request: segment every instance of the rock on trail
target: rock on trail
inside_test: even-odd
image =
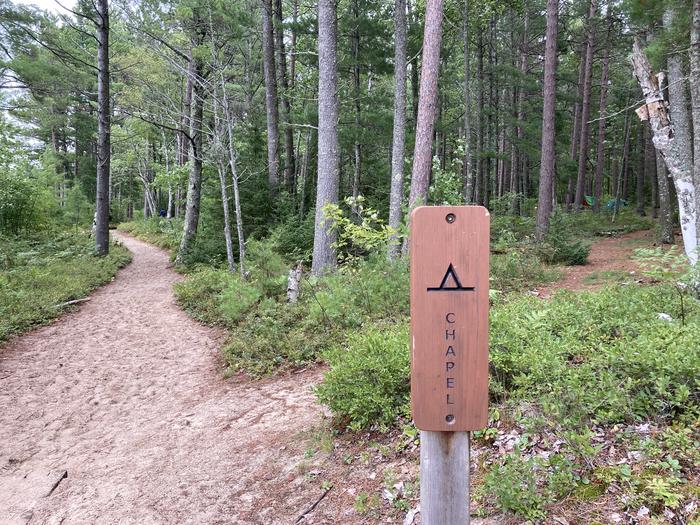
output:
[[[171,287],[180,277],[170,269],[167,253],[119,233],[117,237],[133,252],[133,262],[119,273],[115,281],[95,292],[90,301],[51,324],[14,339],[0,349],[0,524],[118,523],[122,524],[291,523],[317,498],[317,488],[299,482],[298,465],[304,453],[299,434],[320,423],[321,413],[310,387],[321,379],[319,370],[256,382],[241,378],[223,380],[217,351],[223,334],[194,322],[175,305]]]

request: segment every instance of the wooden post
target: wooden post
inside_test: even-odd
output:
[[[489,213],[484,207],[447,207],[420,207],[413,210],[411,226],[411,399],[413,420],[421,432],[420,472],[421,516],[423,525],[463,525],[469,523],[469,431],[486,427],[488,416],[488,401]]]
[[[420,498],[421,520],[424,525],[470,525],[469,503],[469,472],[470,432],[442,432],[420,431]]]

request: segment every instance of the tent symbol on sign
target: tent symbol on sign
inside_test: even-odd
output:
[[[452,263],[451,262],[439,286],[437,287],[428,287],[427,292],[442,291],[446,292],[465,291],[475,291],[475,287],[464,287],[461,283]]]

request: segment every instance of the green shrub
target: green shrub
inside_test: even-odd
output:
[[[638,420],[650,417],[675,417],[700,400],[700,335],[697,303],[686,315],[686,322],[659,320],[658,313],[666,313],[678,320],[682,306],[671,287],[625,287],[619,286],[588,294],[561,292],[549,301],[526,297],[513,300],[491,310],[491,341],[492,395],[507,395],[511,400],[528,399],[541,405],[551,418],[566,426],[590,422],[607,423]]]
[[[167,219],[160,217],[154,217],[155,218],[137,220],[121,223],[117,226],[119,230],[162,248],[169,250],[176,250],[179,246],[182,233],[182,219]]]
[[[84,297],[93,289],[109,281],[119,269],[127,264],[131,258],[129,253],[122,245],[113,244],[107,257],[94,256],[94,240],[85,234],[74,234],[51,233],[41,237],[21,240],[9,237],[0,237],[0,341],[58,316],[65,308],[64,303]]]
[[[261,240],[249,239],[246,244],[247,248],[246,257],[247,268],[250,274],[250,277],[267,297],[275,297],[280,296],[285,293],[287,281],[288,265],[279,254],[275,251],[273,242],[269,240],[259,241]]]
[[[229,341],[223,350],[229,373],[244,371],[257,377],[269,374],[276,370],[295,368],[317,361],[324,350],[342,340],[342,335],[339,331],[319,325],[307,316],[307,306],[302,303],[292,305],[269,298],[263,300],[244,316],[238,327],[231,331]]]
[[[402,323],[398,325],[377,325],[350,336],[347,345],[337,347],[326,353],[325,357],[331,368],[316,391],[320,401],[331,408],[337,425],[355,430],[377,425],[385,428],[396,422],[398,416],[407,416],[410,390],[410,369],[409,342],[407,325]]]
[[[503,511],[508,511],[528,519],[541,519],[546,517],[544,506],[571,492],[577,485],[579,478],[570,459],[563,454],[554,454],[546,458],[533,457],[523,458],[521,452],[517,446],[513,452],[505,455],[489,471],[484,480],[484,485],[479,488],[479,497],[491,499],[497,508]]]
[[[556,281],[560,275],[560,270],[542,264],[538,257],[530,250],[526,248],[509,248],[506,253],[492,255],[490,262],[490,287],[501,292],[507,292],[530,289],[544,283]]]
[[[224,270],[204,267],[194,272],[184,281],[175,284],[174,289],[176,300],[181,307],[195,318],[206,324],[227,324],[228,320],[221,307],[221,293],[230,286],[235,288],[238,276]]]
[[[397,319],[408,315],[409,281],[406,261],[388,262],[385,256],[377,255],[354,266],[344,267],[336,273],[317,280],[313,280],[310,287],[305,288],[303,292],[307,297],[309,315],[314,322],[333,327],[346,328],[356,327],[371,319]]]
[[[561,214],[553,214],[551,221],[550,229],[542,243],[537,246],[537,252],[542,261],[551,264],[582,265],[586,264],[590,251],[590,246],[575,237],[573,233],[575,231],[569,223],[571,222],[568,218]]]
[[[262,295],[261,291],[253,284],[243,281],[237,274],[220,293],[219,300],[219,309],[227,325],[231,326],[237,323],[243,318],[244,314],[248,311],[261,299]]]

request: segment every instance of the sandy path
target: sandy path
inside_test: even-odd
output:
[[[168,255],[134,238],[119,235],[133,254],[133,262],[118,274],[117,280],[94,293],[91,300],[56,322],[15,339],[0,350],[0,524],[139,523],[291,523],[317,497],[317,489],[298,483],[297,465],[304,455],[302,445],[295,446],[297,434],[319,423],[320,411],[309,388],[320,379],[318,370],[260,382],[238,379],[222,380],[217,349],[222,334],[193,322],[175,305],[170,286],[180,277],[168,268]]]
[[[587,278],[597,272],[617,272],[629,274],[630,278],[639,278],[638,272],[639,266],[633,259],[636,248],[648,248],[658,246],[657,234],[652,230],[642,230],[602,239],[594,242],[591,246],[591,251],[586,265],[564,267],[562,279],[549,285],[537,289],[541,297],[550,297],[557,289],[582,290],[591,290],[599,288],[604,285],[605,281],[598,281],[588,282]]]

